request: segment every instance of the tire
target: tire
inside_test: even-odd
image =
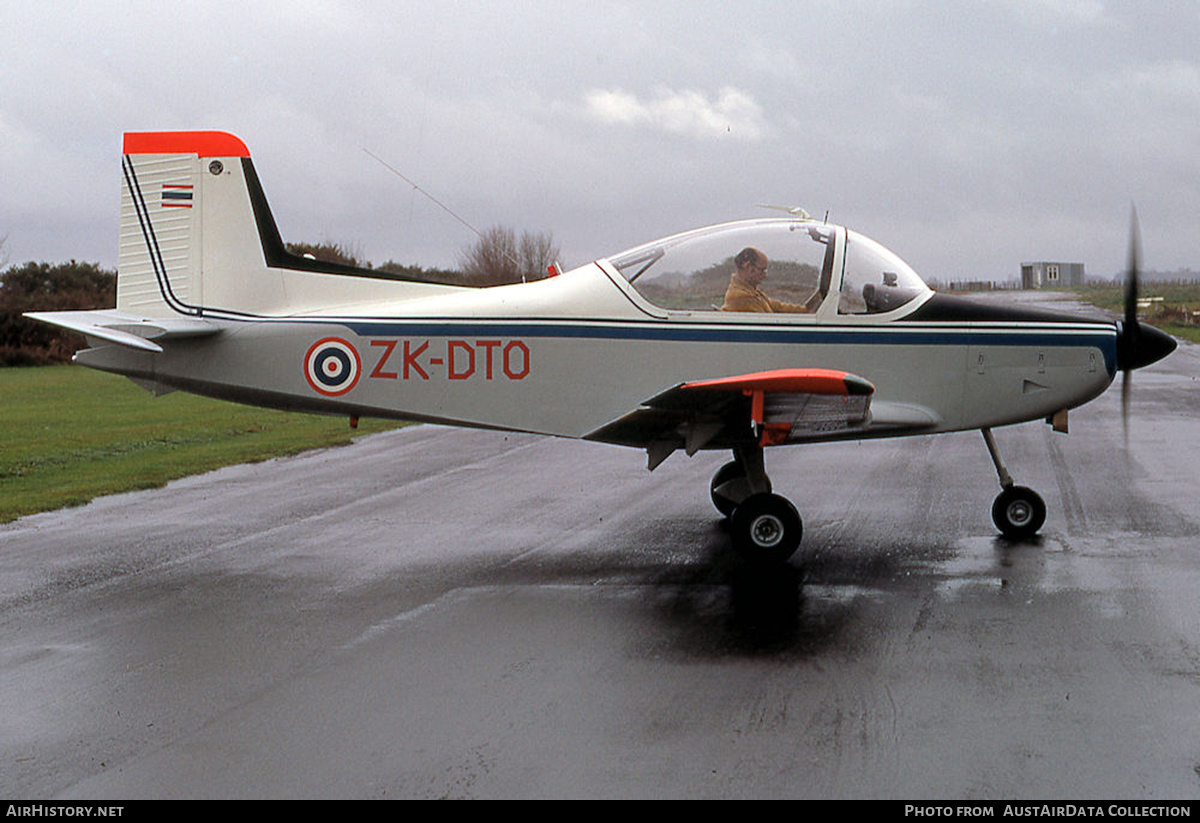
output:
[[[745,473],[741,465],[735,461],[731,461],[724,464],[714,475],[710,484],[710,497],[715,508],[725,517],[731,517],[738,504],[749,496],[749,486],[744,482],[738,482],[724,489],[720,488],[736,481],[745,481]],[[769,492],[770,486],[769,479],[767,485]]]
[[[737,505],[737,501],[731,497],[718,492],[718,488],[734,480],[744,479],[744,472],[735,460],[724,464],[714,475],[710,484],[710,494],[713,505],[724,517],[730,517]]]
[[[1046,515],[1046,506],[1041,497],[1031,489],[1019,486],[1014,486],[1001,492],[995,500],[992,509],[993,521],[1004,537],[1015,540],[1027,539],[1035,535],[1044,523]]]
[[[754,562],[777,563],[785,561],[793,555],[800,545],[803,531],[802,521],[794,505],[787,499],[771,493],[759,493],[748,497],[734,509],[730,524],[730,532],[734,548],[744,557]]]

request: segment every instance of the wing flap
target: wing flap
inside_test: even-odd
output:
[[[876,389],[868,380],[853,374],[836,370],[816,368],[794,368],[759,372],[743,375],[686,383],[681,386],[685,389],[708,389],[749,392],[758,391],[775,394],[803,394],[845,396],[871,396]]]
[[[736,392],[750,399],[750,418],[758,430],[760,446],[776,445],[846,432],[864,426],[869,418],[870,404],[875,388],[868,380],[850,373],[822,368],[795,368],[768,371],[683,384],[682,391],[713,391]]]
[[[925,406],[875,400],[875,386],[863,377],[843,371],[818,368],[792,368],[681,383],[642,402],[639,407],[586,435],[587,439],[646,448],[651,470],[677,449],[683,448],[690,455],[701,449],[732,447],[756,442],[762,446],[876,436],[928,428],[937,424],[938,416]]]
[[[733,446],[756,441],[763,446],[850,436],[856,431],[865,431],[871,424],[871,402],[876,388],[865,378],[843,371],[818,368],[790,368],[681,383],[642,402],[639,408],[589,434],[587,438],[647,448],[651,469],[680,447],[690,455],[701,449]]]

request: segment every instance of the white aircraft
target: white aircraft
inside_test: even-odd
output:
[[[993,506],[993,521],[1008,538],[1028,538],[1045,522],[1045,504],[1035,492],[1014,484],[995,447],[993,427],[1044,419],[1065,432],[1068,411],[1103,393],[1116,375],[1152,363],[1174,350],[1173,338],[1136,320],[1136,232],[1133,239],[1125,318],[1117,322],[981,304],[934,293],[897,255],[860,234],[795,211],[785,217],[734,222],[667,237],[539,281],[481,289],[408,280],[291,255],[282,242],[244,142],[222,132],[154,132],[125,134],[116,309],[29,314],[31,318],[82,333],[90,346],[74,355],[85,366],[128,376],[157,393],[176,390],[282,409],[413,420],[586,439],[644,448],[652,470],[676,450],[728,449],[734,457],[711,480],[712,503],[727,517],[734,546],[751,558],[787,559],[801,543],[802,520],[789,500],[771,492],[763,449],[784,444],[929,434],[980,429],[1003,487]]]

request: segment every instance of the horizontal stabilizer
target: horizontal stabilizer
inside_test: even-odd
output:
[[[148,352],[160,353],[164,350],[156,341],[171,338],[204,336],[219,333],[220,327],[204,319],[185,317],[168,317],[146,318],[115,310],[96,310],[94,311],[38,312],[25,313],[26,318],[63,328],[89,337]]]

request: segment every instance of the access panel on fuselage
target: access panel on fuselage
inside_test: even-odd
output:
[[[1100,393],[1111,382],[1100,348],[1081,343],[1076,345],[1011,343],[991,345],[973,345],[969,348],[964,413],[974,427],[1002,425],[1050,415],[1062,409],[1078,406]]]

